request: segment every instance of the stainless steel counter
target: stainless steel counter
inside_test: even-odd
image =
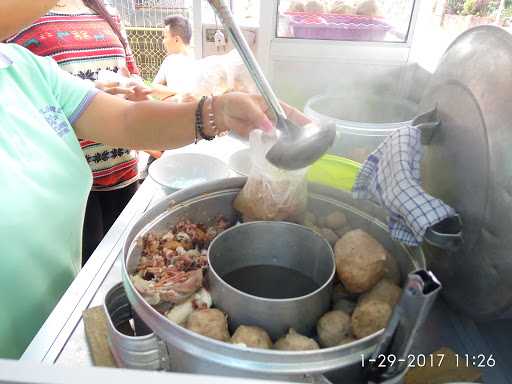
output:
[[[145,210],[165,195],[162,191],[152,180],[146,180],[101,243],[85,267],[79,274],[23,355],[22,360],[35,361],[69,367],[90,366],[92,362],[85,337],[82,314],[85,309],[102,304],[106,292],[115,284],[121,280],[120,256],[127,231]],[[512,320],[501,320],[483,324],[477,324],[454,313],[446,306],[442,300],[438,300],[424,328],[420,339],[414,345],[414,354],[427,354],[443,347],[448,347],[460,354],[493,356],[496,362],[496,366],[483,369],[485,384],[512,384]],[[247,145],[230,137],[226,137],[211,143],[201,143],[177,151],[180,152],[192,152],[212,154],[226,162],[231,154]]]

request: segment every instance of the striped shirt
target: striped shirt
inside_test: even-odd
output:
[[[129,48],[125,51],[124,47],[116,34],[105,20],[87,9],[84,13],[75,14],[50,12],[37,20],[31,25],[12,37],[7,41],[21,45],[38,55],[52,57],[62,69],[80,78],[95,81],[100,70],[110,70],[116,72],[121,66],[126,66],[131,74],[139,74],[133,56]],[[80,144],[93,174],[93,190],[111,190],[121,188],[131,184],[138,179],[137,161],[136,152],[121,148],[115,148],[88,140],[81,140]],[[114,14],[114,20],[120,24],[120,18]]]

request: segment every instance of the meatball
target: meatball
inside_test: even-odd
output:
[[[241,325],[236,329],[230,341],[234,344],[242,344],[248,347],[253,348],[270,349],[272,346],[272,342],[269,336],[266,331],[259,327],[253,326],[249,326]]]
[[[325,217],[325,226],[333,230],[337,230],[347,225],[347,221],[346,217],[343,213],[339,211],[336,211],[331,213]]]
[[[316,341],[312,339],[298,333],[294,329],[290,329],[287,335],[280,338],[274,345],[274,349],[286,351],[296,351],[315,350],[320,349]]]
[[[323,347],[332,347],[340,344],[351,337],[351,320],[349,315],[342,311],[338,310],[334,310],[326,313],[320,319],[317,324],[317,332],[320,344]]]
[[[362,2],[357,6],[356,10],[356,14],[371,17],[376,17],[380,16],[380,11],[378,7],[377,2],[374,0],[366,0]]]
[[[352,331],[355,337],[359,339],[371,335],[380,330],[386,327],[392,313],[392,306],[386,302],[373,299],[368,300],[360,300],[352,315],[351,321],[352,325]]]
[[[338,239],[338,237],[337,235],[332,229],[328,228],[321,228],[320,230],[320,234],[328,241],[331,246],[334,246]]]
[[[383,277],[386,257],[386,251],[379,242],[363,230],[357,229],[347,233],[339,240],[335,243],[336,267],[337,275],[349,292],[358,293],[363,293],[370,289]]]
[[[372,300],[376,300],[386,302],[390,304],[392,308],[399,302],[402,292],[401,288],[388,279],[383,279],[378,283],[368,292],[364,294],[360,297],[359,301]]]
[[[218,309],[203,309],[201,310],[196,310],[189,315],[186,322],[186,328],[201,335],[221,341],[230,341],[230,335],[228,329],[227,317],[223,312]]]
[[[322,13],[325,11],[324,6],[322,2],[317,0],[310,0],[305,3],[304,7],[304,11],[308,13]]]
[[[331,4],[330,9],[330,13],[339,14],[350,14],[355,12],[355,10],[352,5],[348,4],[346,1],[340,0],[336,0]]]
[[[304,4],[300,1],[292,1],[289,6],[288,11],[289,12],[303,12],[305,11]]]

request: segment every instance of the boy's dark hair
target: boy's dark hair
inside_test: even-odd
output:
[[[169,29],[172,34],[179,36],[182,40],[184,44],[189,45],[191,41],[192,33],[192,29],[190,23],[187,18],[177,15],[172,15],[174,16],[169,16],[164,19],[164,23]]]

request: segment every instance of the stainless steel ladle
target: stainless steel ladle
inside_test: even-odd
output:
[[[261,94],[276,117],[276,127],[278,131],[278,141],[267,153],[266,158],[277,167],[290,170],[301,169],[311,164],[317,160],[327,151],[334,141],[335,137],[335,126],[327,124],[323,125],[309,124],[305,126],[299,126],[288,119],[285,112],[269,84],[255,58],[239,27],[236,23],[230,10],[223,0],[207,0],[217,13],[229,37],[238,51]]]

